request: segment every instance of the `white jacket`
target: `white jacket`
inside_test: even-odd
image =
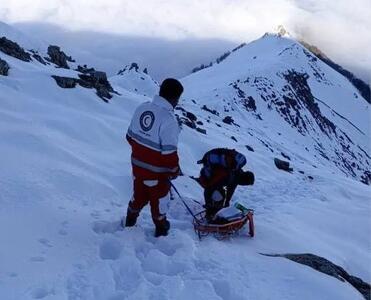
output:
[[[132,147],[132,163],[134,176],[145,179],[158,179],[171,176],[177,173],[179,169],[178,164],[177,146],[180,129],[176,118],[174,112],[173,106],[165,99],[159,96],[155,96],[152,102],[147,102],[142,104],[136,109],[127,132],[127,138]]]

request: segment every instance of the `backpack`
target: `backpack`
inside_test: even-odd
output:
[[[246,163],[246,157],[242,154],[238,152],[234,149],[220,148],[215,148],[205,153],[202,159],[197,162],[199,164],[203,164],[204,168],[210,169],[217,168],[223,168],[229,170],[234,170],[241,169]]]

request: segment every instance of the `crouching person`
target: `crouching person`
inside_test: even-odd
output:
[[[149,203],[151,208],[152,220],[156,227],[155,236],[167,236],[170,224],[166,217],[167,208],[169,204],[169,200],[170,180],[176,178],[180,171],[177,151],[178,137],[180,129],[174,113],[174,109],[178,102],[183,90],[181,83],[175,79],[170,78],[163,81],[161,85],[159,95],[156,95],[152,101],[141,104],[136,110],[129,126],[126,137],[132,149],[131,159],[134,182],[132,198],[128,205],[125,223],[125,227],[130,227],[135,225],[141,209]]]
[[[204,165],[200,173],[200,177],[196,179],[204,189],[204,194],[206,214],[206,218],[210,221],[220,209],[229,206],[232,197],[238,185],[245,186],[254,184],[254,176],[253,172],[241,170],[246,163],[246,159],[244,155],[233,149],[218,148],[208,151],[198,163]]]

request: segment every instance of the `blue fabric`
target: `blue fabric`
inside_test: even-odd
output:
[[[209,164],[214,165],[220,165],[224,167],[227,167],[226,160],[224,155],[215,154],[211,153],[208,158],[208,160]]]
[[[211,176],[211,169],[208,167],[203,167],[201,171],[201,175],[207,178],[210,178]]]
[[[246,163],[246,159],[244,155],[240,153],[237,152],[235,156],[236,165],[236,169],[241,169]]]

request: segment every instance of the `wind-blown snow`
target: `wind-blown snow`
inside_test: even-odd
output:
[[[235,148],[245,154],[248,160],[247,168],[255,173],[256,183],[252,187],[238,188],[234,200],[255,209],[256,237],[248,238],[246,230],[241,236],[225,241],[207,238],[200,242],[192,230],[191,218],[178,199],[172,201],[169,217],[172,227],[168,237],[154,238],[152,222],[148,208],[144,209],[135,228],[119,230],[119,222],[124,214],[132,193],[131,180],[130,149],[124,138],[133,111],[141,103],[150,98],[126,90],[118,85],[112,85],[122,95],[115,95],[109,103],[104,103],[95,95],[95,91],[78,87],[71,89],[60,89],[50,75],[77,77],[76,71],[57,69],[34,62],[25,63],[1,53],[11,67],[8,77],[0,76],[0,294],[2,299],[192,299],[362,299],[361,295],[350,285],[289,261],[265,257],[258,253],[314,253],[325,257],[366,281],[371,281],[369,265],[371,249],[370,236],[371,232],[369,187],[341,173],[337,168],[324,165],[311,154],[303,154],[301,146],[292,147],[301,136],[276,116],[260,123],[236,105],[233,115],[240,124],[240,128],[230,127],[200,108],[202,103],[213,104],[210,88],[216,83],[221,85],[231,79],[229,70],[221,64],[216,68],[199,72],[184,80],[186,91],[182,103],[184,108],[195,113],[207,131],[206,136],[183,125],[179,146],[181,166],[186,175],[198,175],[199,167],[196,163],[209,148],[221,146]],[[201,208],[190,199],[202,200],[202,189],[192,180],[183,175],[174,182],[195,212]],[[273,158],[277,153],[270,152],[256,137],[270,142],[275,151],[290,152],[296,172],[292,174],[279,171],[274,167]],[[272,124],[280,125],[281,137],[273,131]],[[362,127],[362,120],[352,116],[351,121]],[[248,143],[256,152],[248,152],[244,144]],[[333,108],[340,111],[341,106],[328,102]],[[229,137],[236,134],[239,143]],[[191,98],[197,98],[198,103],[192,103]],[[224,124],[219,128],[214,122]],[[218,109],[224,106],[215,104]]]

